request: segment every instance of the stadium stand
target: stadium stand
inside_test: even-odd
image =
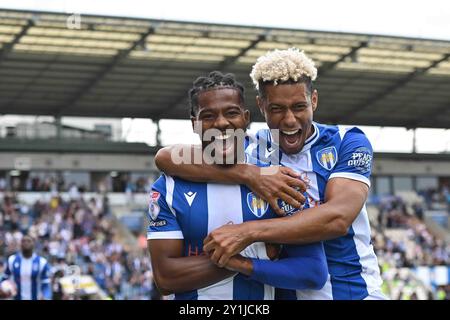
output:
[[[314,117],[321,123],[344,123],[348,124],[398,126],[412,128],[423,127],[446,128],[450,119],[447,103],[450,93],[446,90],[450,67],[450,43],[446,41],[345,33],[260,27],[251,27],[135,18],[82,15],[79,29],[69,28],[67,14],[61,13],[9,10],[1,9],[0,14],[0,39],[2,66],[0,73],[0,113],[41,115],[150,118],[155,120],[166,119],[186,119],[187,91],[195,77],[211,70],[222,70],[235,73],[246,89],[246,99],[254,121],[262,121],[262,117],[256,108],[252,85],[248,76],[251,66],[259,56],[271,49],[295,46],[306,51],[319,67],[318,85],[321,93],[321,106]],[[431,88],[435,89],[433,96],[421,94]]]
[[[61,280],[67,272],[68,266],[79,266],[81,275],[91,276],[100,290],[105,292],[107,297],[114,299],[149,299],[155,294],[152,279],[150,261],[144,249],[136,250],[137,246],[132,248],[128,245],[124,245],[125,241],[119,236],[120,231],[110,211],[101,199],[92,198],[86,201],[81,197],[64,201],[61,197],[55,196],[49,201],[38,200],[31,206],[18,202],[14,194],[5,194],[1,202],[0,221],[0,254],[2,266],[8,256],[16,252],[19,248],[21,239],[24,234],[30,235],[36,239],[36,251],[47,258],[52,267],[53,281]],[[59,298],[77,298],[84,297],[81,286],[78,291],[73,292],[71,297],[64,294]]]
[[[424,220],[423,209],[426,205],[425,200],[416,193],[409,192],[400,196],[385,196],[378,200],[377,204],[372,203],[369,212],[371,216],[372,234],[372,239],[375,250],[378,257],[384,281],[383,291],[393,299],[450,299],[450,267],[450,244],[430,231]]]

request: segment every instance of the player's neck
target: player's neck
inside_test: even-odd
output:
[[[26,259],[30,259],[33,255],[33,252],[22,252],[22,256]]]

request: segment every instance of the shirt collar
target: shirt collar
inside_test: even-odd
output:
[[[307,139],[306,140],[304,145],[300,153],[306,151],[310,149],[312,145],[316,142],[319,137],[320,133],[319,129],[314,121],[312,124],[312,128],[314,131],[312,135]]]

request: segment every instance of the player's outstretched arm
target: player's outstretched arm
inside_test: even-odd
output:
[[[248,276],[252,279],[278,288],[297,290],[311,289],[316,290],[322,289],[328,279],[328,269],[325,254],[322,243],[316,243],[312,244],[299,246],[288,245],[283,248],[285,257],[275,261],[252,258],[246,258],[239,255],[231,257],[225,267],[230,270],[239,272]]]
[[[305,210],[300,213],[286,217],[247,222],[240,224],[222,226],[210,233],[204,241],[204,250],[213,252],[211,256],[212,261],[222,267],[226,264],[229,258],[238,253],[253,242],[261,241],[271,243],[296,244],[306,244],[335,238],[346,234],[350,226],[361,210],[366,200],[368,193],[368,187],[364,182],[343,178],[332,178],[327,185],[325,195],[325,203],[319,206]]]
[[[184,245],[183,240],[173,239],[159,239],[157,240],[148,240],[148,246],[151,257],[152,266],[155,282],[161,293],[165,295],[193,290],[205,287],[213,284],[233,275],[235,272],[220,268],[213,264],[206,255],[183,257],[183,251]]]
[[[201,149],[193,145],[189,146],[184,145],[175,145],[160,149],[155,157],[155,163],[158,168],[168,175],[181,177],[186,180],[201,182],[210,182],[238,184],[245,184],[256,194],[268,202],[278,215],[285,215],[278,205],[278,199],[281,199],[298,209],[305,201],[303,194],[306,189],[305,183],[299,178],[299,174],[290,168],[282,167],[260,167],[250,164],[246,164],[242,163],[231,166],[221,166],[213,164],[208,164],[203,161],[201,155]],[[196,152],[200,152],[199,160],[194,161]],[[190,156],[186,157],[185,152],[191,152]],[[180,159],[191,160],[181,162]]]

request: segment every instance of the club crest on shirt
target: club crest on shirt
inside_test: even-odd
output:
[[[318,162],[324,169],[328,170],[332,170],[337,162],[338,158],[337,149],[333,146],[329,147],[327,147],[322,149],[316,153],[316,157]]]
[[[265,214],[268,208],[268,203],[266,202],[262,199],[253,194],[253,192],[249,192],[247,195],[247,204],[252,213],[257,217],[260,218]]]
[[[149,206],[148,213],[152,220],[156,220],[160,211],[160,208],[158,204],[158,201],[160,197],[160,193],[156,191],[152,191],[151,194]]]

